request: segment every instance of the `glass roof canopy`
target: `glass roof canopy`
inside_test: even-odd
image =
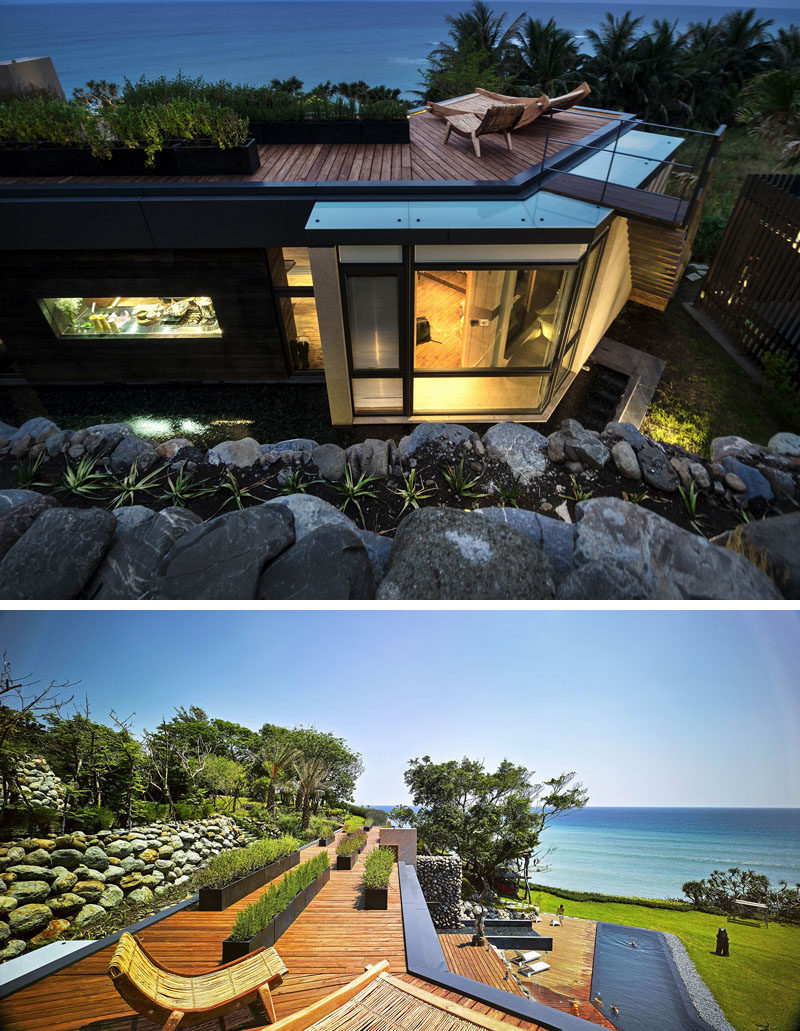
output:
[[[541,191],[526,200],[393,201],[377,201],[319,202],[314,205],[306,226],[307,230],[355,230],[512,229],[541,228],[594,229],[612,213],[610,209],[571,198]]]

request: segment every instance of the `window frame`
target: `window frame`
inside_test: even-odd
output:
[[[284,246],[272,248],[267,248],[265,252],[265,262],[267,274],[269,280],[273,306],[288,376],[292,377],[309,378],[325,376],[324,363],[322,369],[295,369],[287,335],[280,303],[280,299],[307,298],[315,298],[313,283],[309,286],[290,286],[284,287],[275,285],[270,264],[269,250],[283,252]],[[309,249],[304,243],[296,246],[304,246]]]

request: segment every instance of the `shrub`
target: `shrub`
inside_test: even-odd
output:
[[[371,851],[366,857],[364,871],[364,887],[372,889],[386,889],[388,885],[394,861],[394,853],[392,849],[379,847]]]
[[[366,841],[367,835],[363,832],[359,834],[348,834],[339,844],[337,848],[337,855],[347,857],[354,855],[363,845]]]
[[[248,906],[237,914],[230,936],[233,940],[246,941],[253,937],[266,927],[272,920],[286,909],[296,895],[314,881],[329,865],[329,858],[327,852],[322,852],[314,858],[287,872],[279,883],[270,885],[258,900]]]
[[[87,806],[75,812],[75,821],[80,828],[88,833],[95,833],[99,830],[106,830],[112,828],[116,822],[116,814],[111,810],[102,806]]]
[[[347,834],[359,833],[362,832],[364,817],[363,814],[359,819],[354,816],[348,816],[344,822],[344,829]]]
[[[539,884],[530,884],[532,891],[542,891],[568,900],[577,901],[635,904],[650,908],[686,911],[693,908],[690,904],[677,900],[654,899],[608,895],[595,892],[583,892],[551,887]]]
[[[289,835],[276,839],[264,839],[240,849],[229,850],[219,854],[211,859],[207,866],[194,875],[193,882],[195,888],[206,887],[220,888],[250,874],[287,856],[298,848],[298,841]]]
[[[208,801],[198,803],[185,801],[175,803],[174,808],[177,820],[184,821],[206,818],[212,815],[214,810],[212,803]]]
[[[37,96],[31,96],[0,105],[0,139],[5,143],[40,144],[87,149],[97,152],[102,146],[102,140],[97,121],[92,119],[83,106],[75,102]]]

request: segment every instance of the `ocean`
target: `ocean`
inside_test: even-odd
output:
[[[734,866],[765,875],[776,886],[782,878],[792,885],[800,883],[800,809],[776,808],[668,808],[590,807],[559,817],[546,831],[541,844],[555,848],[546,861],[547,870],[530,875],[534,882],[554,887],[648,898],[681,898],[682,883],[708,877],[714,869],[727,869]],[[392,806],[375,806],[388,811]]]
[[[469,8],[470,0],[319,0],[199,2],[115,2],[5,3],[0,0],[0,60],[30,56],[51,56],[66,93],[90,79],[107,79],[121,84],[124,78],[173,76],[179,71],[192,76],[258,84],[297,75],[309,88],[321,81],[359,80],[400,89],[412,97],[428,53],[447,36],[446,16]],[[726,12],[748,4],[713,5],[571,2],[558,4],[490,1],[496,12],[507,12],[509,22],[522,13],[545,19],[555,16],[559,24],[581,38],[587,27],[596,27],[607,11],[619,16],[629,9],[649,26],[653,19],[667,16],[684,29],[690,21],[718,20]],[[784,0],[784,6],[757,7],[758,16],[785,27],[797,19],[796,4]]]

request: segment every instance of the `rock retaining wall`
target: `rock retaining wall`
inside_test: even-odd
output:
[[[800,598],[800,436],[778,433],[765,448],[737,436],[714,439],[709,460],[646,437],[629,423],[609,423],[601,434],[568,419],[548,437],[525,425],[501,422],[482,435],[456,424],[424,423],[399,442],[369,440],[346,449],[301,438],[264,445],[246,437],[202,452],[181,438],[157,446],[138,439],[124,423],[66,432],[44,419],[34,419],[17,430],[0,423],[0,456],[30,463],[40,454],[94,458],[119,473],[135,459],[142,474],[158,463],[190,469],[200,463],[274,470],[277,481],[287,483],[301,468],[335,483],[349,466],[354,476],[402,477],[423,461],[451,465],[462,462],[488,498],[499,491],[486,469],[495,469],[535,492],[531,508],[491,507],[466,512],[462,507],[423,507],[402,517],[393,538],[366,531],[331,504],[310,494],[294,493],[202,521],[199,515],[176,507],[157,512],[141,506],[115,510],[61,507],[54,497],[27,490],[0,490],[0,599],[210,599],[346,599],[772,600]],[[678,491],[700,498],[701,509],[727,512],[727,526],[742,525],[707,541],[698,518],[691,532],[653,511],[674,501],[687,521]],[[568,504],[570,477],[583,500]],[[647,490],[651,509],[640,504]]]
[[[242,834],[228,817],[220,816],[202,820],[170,824],[153,824],[128,830],[114,829],[88,834],[77,832],[54,837],[19,840],[0,845],[0,961],[22,954],[29,945],[52,941],[62,936],[69,928],[81,929],[101,920],[108,910],[126,901],[145,905],[172,888],[189,883],[190,875],[222,850],[245,844]]]
[[[442,928],[457,926],[460,918],[460,909],[462,874],[461,860],[455,856],[429,856],[417,855],[416,870],[418,879],[435,927]]]
[[[15,785],[28,804],[60,810],[63,804],[65,789],[60,779],[54,773],[45,759],[39,755],[19,761],[15,771]],[[3,801],[3,790],[0,784],[0,801]],[[14,802],[12,797],[9,801]]]

